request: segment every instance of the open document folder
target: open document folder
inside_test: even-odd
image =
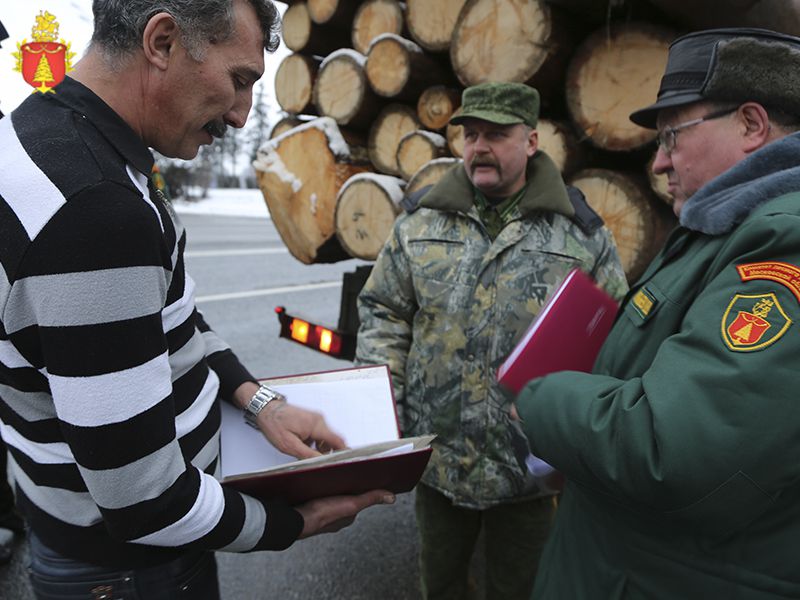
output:
[[[330,427],[345,439],[348,449],[305,460],[298,460],[277,450],[269,444],[260,432],[244,423],[241,411],[225,403],[222,407],[221,457],[222,483],[245,493],[265,499],[274,498],[295,504],[319,497],[342,494],[355,494],[374,489],[384,489],[397,493],[410,491],[419,480],[430,457],[433,435],[400,439],[395,406],[388,367],[379,365],[262,380],[269,386],[285,395],[291,404],[321,413]]]
[[[568,370],[590,372],[602,345],[614,322],[618,307],[617,302],[602,289],[598,287],[588,275],[578,269],[573,269],[563,281],[518,343],[498,369],[497,376],[499,383],[516,394],[532,379],[554,372]]]

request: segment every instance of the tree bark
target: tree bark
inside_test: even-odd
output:
[[[335,217],[336,235],[341,245],[352,257],[374,261],[390,234],[396,217],[401,211],[400,205],[403,195],[404,180],[389,176],[366,173],[353,176],[346,182],[337,195]]]
[[[626,23],[598,30],[587,38],[578,48],[567,70],[566,98],[568,109],[573,120],[583,135],[599,148],[615,151],[627,151],[640,148],[655,139],[655,132],[636,125],[629,120],[630,113],[654,102],[657,95],[661,76],[666,65],[669,44],[675,37],[675,33],[668,29],[644,23]]]
[[[435,159],[446,155],[447,142],[443,136],[425,130],[418,130],[409,133],[401,138],[397,151],[397,163],[400,176],[407,181],[425,164]]]
[[[392,175],[399,175],[399,168],[397,162],[397,149],[403,136],[420,128],[420,124],[415,111],[406,105],[398,104],[391,104],[384,108],[374,122],[369,134],[368,145],[370,160],[377,170]]]
[[[313,88],[321,60],[317,58],[310,57],[295,53],[285,57],[277,69],[275,77],[275,92],[278,103],[284,111],[294,114],[312,114],[317,111],[313,104]]]
[[[321,118],[289,131],[262,146],[254,163],[259,186],[262,191],[275,227],[292,255],[305,264],[340,261],[349,258],[335,237],[334,216],[336,195],[345,181],[355,174],[368,170],[367,165],[353,163],[353,156],[333,120],[329,118]]]

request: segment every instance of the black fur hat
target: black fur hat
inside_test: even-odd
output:
[[[763,29],[745,28],[728,28],[699,31],[680,37],[670,45],[667,65],[655,103],[630,115],[631,121],[646,128],[655,129],[659,110],[685,105],[703,100],[730,102],[754,101],[792,115],[800,115],[800,38]]]

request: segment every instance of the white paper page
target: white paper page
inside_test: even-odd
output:
[[[321,383],[313,382],[314,377],[304,378],[301,383],[269,385],[274,389],[286,395],[291,404],[319,412],[324,416],[329,426],[343,437],[348,446],[356,447],[379,442],[398,439],[397,423],[388,372],[381,368],[365,371],[365,377],[347,377],[352,374],[348,371],[343,372],[344,380],[332,381],[331,373],[322,374],[320,378],[328,380]],[[222,451],[221,468],[223,477],[256,471],[276,465],[296,461],[294,457],[280,453],[268,443],[261,433],[244,422],[241,411],[226,403],[222,403]]]

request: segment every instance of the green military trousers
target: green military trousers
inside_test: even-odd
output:
[[[416,487],[416,513],[420,543],[420,566],[422,595],[425,600],[463,600],[470,597],[468,574],[471,558],[479,535],[483,529],[486,543],[486,600],[529,600],[532,590],[540,556],[554,516],[555,502],[552,497],[496,506],[481,511],[454,506],[448,498],[422,483]]]

